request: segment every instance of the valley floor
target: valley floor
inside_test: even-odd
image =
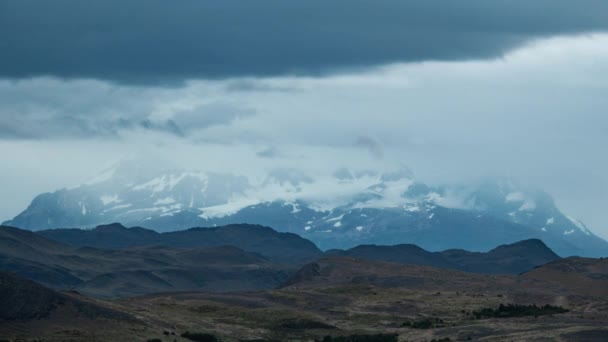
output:
[[[159,294],[98,303],[129,314],[136,318],[134,322],[106,319],[88,319],[84,313],[75,318],[60,309],[54,311],[50,317],[25,323],[9,322],[0,323],[0,338],[23,341],[145,341],[155,339],[162,341],[190,341],[179,336],[187,331],[213,334],[221,341],[319,341],[326,337],[384,334],[397,334],[400,341],[608,341],[608,301],[584,299],[576,296],[549,296],[518,292],[508,293],[478,292],[459,292],[397,288],[384,288],[367,285],[339,285],[319,288],[288,288],[280,290],[250,293],[215,294],[195,292]],[[476,318],[474,313],[485,308],[497,308],[501,303],[546,304],[567,307],[570,312],[560,314],[506,318]]]

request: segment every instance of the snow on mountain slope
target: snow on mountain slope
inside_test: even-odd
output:
[[[243,193],[249,185],[246,178],[232,175],[176,170],[166,170],[162,172],[152,172],[148,170],[140,170],[128,163],[122,163],[105,171],[99,176],[80,186],[40,195],[34,199],[29,208],[8,223],[30,229],[39,229],[61,227],[91,227],[104,222],[118,222],[139,223],[160,216],[170,215],[181,211],[224,204],[233,197]]]
[[[134,163],[121,163],[109,169],[83,185],[37,196],[26,210],[5,224],[35,230],[63,227],[93,227],[103,223],[119,222],[129,226],[141,226],[162,231],[237,223],[265,224],[281,231],[294,232],[312,240],[322,248],[346,248],[365,243],[387,244],[414,243],[431,250],[458,248],[484,250],[503,244],[531,238],[540,238],[561,255],[608,256],[608,243],[591,233],[583,223],[560,212],[550,196],[541,191],[529,190],[508,180],[491,180],[472,186],[433,188],[416,181],[406,168],[383,173],[340,170],[330,177],[310,177],[292,170],[275,170],[263,179],[253,180],[237,175],[147,167]]]

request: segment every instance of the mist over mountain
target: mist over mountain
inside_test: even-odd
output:
[[[601,256],[608,254],[608,243],[594,234],[580,221],[561,212],[550,195],[542,191],[528,188],[508,179],[487,179],[474,185],[434,186],[419,182],[407,167],[385,171],[339,169],[328,177],[315,177],[290,169],[275,169],[261,179],[252,179],[243,175],[178,169],[131,161],[116,164],[82,185],[37,196],[25,211],[3,224],[33,230],[60,228],[91,228],[98,225],[114,222],[166,232],[194,227],[211,227],[221,225],[245,223],[269,226],[279,231],[296,233],[315,242],[321,249],[350,248],[362,244],[381,244],[388,245],[410,243],[432,251],[458,248],[474,251],[486,251],[498,245],[529,239],[540,239],[560,255]]]

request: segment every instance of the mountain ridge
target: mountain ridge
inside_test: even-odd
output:
[[[125,296],[158,292],[193,290],[220,291],[234,291],[268,289],[279,286],[301,266],[326,258],[337,257],[420,266],[485,274],[518,274],[560,258],[541,241],[530,240],[497,247],[486,253],[459,251],[430,252],[414,245],[379,246],[371,245],[358,246],[349,250],[334,250],[323,253],[311,242],[293,233],[279,233],[270,228],[251,225],[237,225],[209,228],[194,228],[179,232],[158,233],[137,227],[132,230],[119,224],[111,224],[88,230],[69,229],[32,232],[10,227],[0,227],[0,269],[10,271],[56,289],[76,289],[87,294],[104,297]],[[143,235],[146,239],[137,239],[137,235]],[[124,239],[125,233],[131,239]],[[157,237],[150,241],[149,236]]]
[[[210,227],[244,223],[275,227],[278,231],[295,233],[313,241],[322,249],[349,248],[363,244],[388,244],[411,243],[429,250],[462,249],[481,251],[500,245],[533,238],[541,239],[561,256],[608,256],[608,242],[593,234],[582,222],[562,213],[549,195],[541,191],[527,188],[505,179],[487,180],[472,186],[431,187],[414,179],[412,173],[406,169],[383,173],[342,170],[329,179],[316,179],[290,171],[273,172],[259,184],[253,184],[241,176],[175,169],[156,171],[131,165],[120,164],[93,180],[80,186],[37,196],[27,209],[4,224],[35,230],[54,228],[90,228],[109,222],[119,222],[127,226],[137,226],[161,232],[166,232],[195,227]]]
[[[218,227],[205,228],[197,227],[179,231],[160,233],[140,227],[128,228],[118,223],[103,225],[90,230],[83,230],[78,228],[45,230],[36,232],[41,236],[73,246],[104,248],[121,248],[149,246],[154,245],[178,248],[213,247],[231,245],[264,255],[278,262],[288,260],[295,262],[309,261],[322,253],[312,242],[292,233],[278,232],[271,228],[258,225],[242,224],[235,224]],[[235,235],[244,240],[234,240]]]
[[[471,252],[464,250],[448,250],[436,252],[428,251],[416,245],[410,244],[386,245],[361,245],[345,250],[329,250],[324,253],[312,253],[308,259],[295,260],[300,262],[333,255],[408,264],[426,265],[435,267],[479,273],[497,274],[501,273],[518,274],[545,263],[560,259],[545,243],[537,239],[529,239],[506,245],[501,245],[486,252]],[[138,248],[154,246],[162,246],[172,248],[185,248],[197,246],[209,248],[209,244],[218,246],[233,244],[252,252],[260,253],[276,261],[285,260],[286,254],[269,255],[267,250],[260,251],[227,239],[221,242],[213,241],[213,233],[218,230],[225,231],[234,227],[245,228],[258,233],[262,230],[275,231],[271,228],[248,225],[202,228],[198,227],[176,232],[158,233],[137,227],[133,228],[127,228],[119,224],[105,225],[92,230],[58,230],[38,231],[39,235],[78,247],[113,248],[122,248],[129,247]],[[132,233],[131,229],[146,235],[150,234],[156,238],[152,240],[139,240],[139,244],[123,238],[123,232]],[[278,233],[278,237],[300,238],[297,234],[289,233]],[[111,232],[102,239],[98,238],[97,231]],[[80,239],[75,241],[72,235],[62,235],[66,232],[71,233],[77,232]],[[243,235],[232,235],[240,239],[244,237],[249,233],[245,230]],[[194,237],[199,233],[206,234],[204,239]],[[183,236],[187,239],[176,239],[171,236]]]
[[[9,271],[55,289],[74,289],[89,295],[101,297],[119,297],[166,291],[203,290],[208,291],[239,291],[267,289],[276,287],[288,277],[290,270],[321,254],[316,247],[312,248],[300,238],[287,242],[276,232],[266,229],[266,237],[253,239],[265,230],[249,227],[249,235],[239,235],[243,230],[238,227],[228,227],[230,240],[220,235],[212,241],[205,239],[211,232],[205,230],[203,237],[186,246],[170,247],[149,244],[124,248],[97,248],[89,246],[68,245],[32,232],[11,227],[0,227],[0,270]],[[122,233],[129,229],[115,225],[111,227],[101,227],[100,231],[113,234],[98,243],[107,243],[113,239],[122,240]],[[249,244],[241,244],[245,249],[236,247],[247,237]],[[297,246],[304,246],[304,250],[298,253]],[[283,258],[273,258],[278,252]],[[141,233],[142,229],[135,229],[136,233]],[[84,230],[84,234],[96,232]]]
[[[345,251],[339,250],[328,251],[325,255],[338,256],[407,264],[411,264],[464,271],[468,272],[490,274],[520,274],[541,265],[557,260],[562,259],[540,240],[536,239],[530,239],[517,242],[513,244],[499,246],[487,252],[471,252],[463,250],[448,250],[437,252],[429,252],[415,245],[403,244],[390,246],[362,245]]]

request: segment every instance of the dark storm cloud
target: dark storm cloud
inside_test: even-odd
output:
[[[371,66],[395,61],[456,60],[496,57],[532,39],[561,34],[570,34],[606,30],[608,26],[608,0],[467,0],[455,1],[433,0],[416,1],[396,0],[316,0],[296,1],[274,0],[223,0],[219,1],[195,0],[166,1],[162,0],[106,0],[100,1],[64,0],[45,1],[33,0],[3,0],[0,7],[0,76],[11,78],[50,75],[66,78],[84,77],[136,83],[175,82],[193,78],[221,78],[246,75],[257,76],[284,74],[314,74],[340,69]]]

